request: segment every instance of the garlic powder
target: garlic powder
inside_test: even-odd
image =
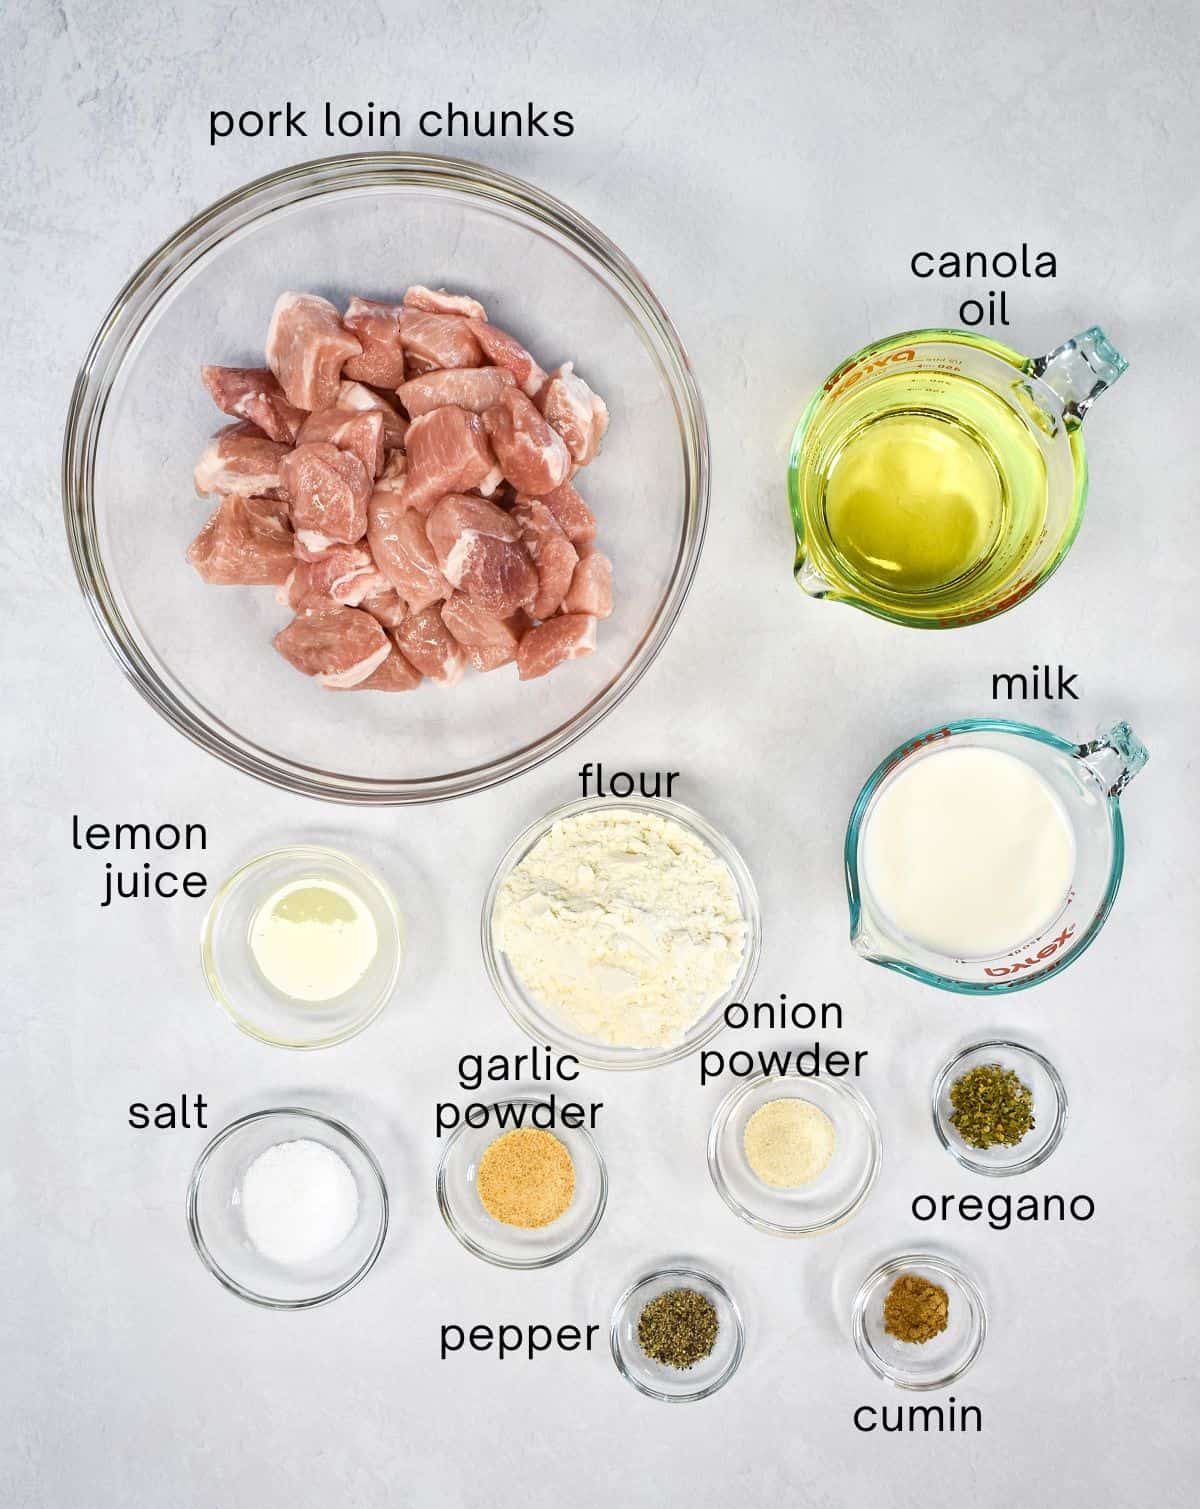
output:
[[[598,808],[559,820],[512,871],[500,888],[493,916],[494,938],[526,990],[545,1009],[562,1017],[578,1033],[619,1047],[656,1047],[674,1045],[732,984],[742,959],[747,927],[731,870],[704,841],[671,818],[631,808]]]

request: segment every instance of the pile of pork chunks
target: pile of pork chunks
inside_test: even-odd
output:
[[[218,497],[218,506],[189,549],[188,558],[206,582],[222,585],[272,585],[295,616],[273,642],[292,666],[329,688],[405,692],[428,680],[452,686],[470,666],[485,672],[514,662],[523,681],[594,649],[597,621],[612,611],[611,564],[593,545],[597,523],[572,480],[596,455],[609,420],[606,406],[567,363],[549,374],[469,296],[413,286],[398,305],[353,297],[344,314],[321,296],[290,292],[279,297],[269,326],[265,368],[204,367],[203,379],[219,409],[236,421],[217,433],[195,469],[197,491]]]

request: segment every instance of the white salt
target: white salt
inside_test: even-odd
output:
[[[354,1175],[344,1160],[328,1147],[308,1138],[279,1143],[265,1150],[250,1164],[241,1184],[240,1201],[244,1226],[252,1244],[263,1256],[283,1266],[303,1265],[326,1256],[342,1243],[356,1224],[359,1202],[358,1190]]]

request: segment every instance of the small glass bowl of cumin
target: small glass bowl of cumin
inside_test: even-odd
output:
[[[686,1266],[667,1266],[642,1276],[626,1289],[615,1305],[610,1326],[610,1345],[614,1361],[621,1375],[638,1391],[663,1403],[690,1402],[709,1397],[727,1383],[741,1363],[745,1342],[744,1324],[735,1301],[723,1284],[711,1274]],[[668,1292],[679,1289],[696,1291],[713,1306],[717,1317],[717,1333],[711,1352],[686,1369],[678,1369],[647,1356],[638,1339],[640,1317],[651,1301]]]
[[[974,1280],[952,1261],[927,1253],[902,1254],[880,1265],[865,1278],[856,1295],[851,1312],[851,1333],[857,1352],[877,1376],[896,1387],[923,1391],[948,1387],[968,1370],[982,1349],[987,1327],[987,1312],[983,1296]],[[883,1305],[894,1283],[904,1275],[913,1275],[945,1290],[948,1302],[945,1330],[923,1342],[904,1341],[887,1332]]]
[[[535,1127],[532,1117],[533,1108],[549,1104],[535,1098],[516,1098],[492,1104],[486,1125],[477,1127],[461,1124],[448,1139],[436,1174],[436,1195],[443,1219],[460,1243],[477,1257],[509,1269],[540,1269],[560,1262],[581,1248],[597,1228],[605,1210],[608,1186],[605,1162],[590,1132],[558,1125]],[[489,1147],[508,1132],[521,1129],[547,1130],[566,1148],[574,1169],[574,1189],[570,1203],[559,1217],[543,1227],[524,1227],[497,1220],[487,1210],[477,1188],[480,1166]]]

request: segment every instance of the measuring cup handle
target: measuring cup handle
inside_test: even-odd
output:
[[[1128,368],[1128,363],[1110,342],[1101,327],[1093,326],[1071,338],[1047,355],[1031,359],[1029,370],[1043,381],[1059,397],[1067,420],[1081,421],[1096,398],[1114,384]]]
[[[1077,755],[1097,778],[1109,797],[1118,797],[1150,758],[1145,747],[1135,735],[1127,722],[1122,721],[1101,732],[1096,738],[1077,747]]]

